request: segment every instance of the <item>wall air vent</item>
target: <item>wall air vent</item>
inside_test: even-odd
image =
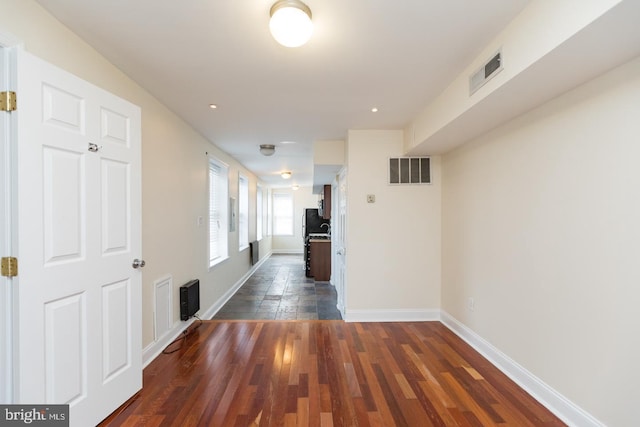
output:
[[[389,158],[389,168],[388,183],[392,185],[415,184],[431,184],[430,167],[430,157],[402,157],[400,158]]]
[[[469,77],[469,90],[471,95],[475,92],[503,69],[501,53],[499,50],[493,57]]]

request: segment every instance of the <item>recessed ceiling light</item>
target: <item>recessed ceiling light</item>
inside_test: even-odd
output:
[[[281,141],[280,144],[284,144],[282,145],[289,144],[294,144],[297,142],[293,141]]]
[[[292,188],[294,191],[299,189],[300,188],[299,185],[295,184],[292,186]]]
[[[371,112],[376,113],[374,112],[378,112],[378,108],[377,107],[373,107],[372,109],[371,107]]]
[[[284,179],[290,179],[292,175],[293,174],[289,171],[285,171],[281,173],[281,177]]]
[[[209,104],[209,108],[213,109],[217,109],[219,107],[215,104]]]

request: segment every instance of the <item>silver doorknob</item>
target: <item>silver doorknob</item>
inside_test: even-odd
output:
[[[135,269],[144,267],[146,263],[145,262],[144,260],[136,259],[134,259],[132,265],[133,268]]]

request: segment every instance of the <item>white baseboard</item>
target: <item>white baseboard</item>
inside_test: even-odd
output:
[[[195,319],[193,318],[187,321],[181,321],[175,322],[172,328],[160,338],[153,342],[143,349],[143,367],[145,367],[150,363],[171,343],[177,338],[192,324]],[[273,254],[269,253],[262,258],[226,292],[203,313],[199,317],[203,319],[211,319],[237,291],[256,270]]]
[[[272,254],[272,251],[262,258],[246,273],[220,298],[206,310],[202,316],[203,319],[212,319],[215,315],[228,301],[249,278],[262,264],[267,261]]]
[[[339,304],[339,302],[336,306],[341,315],[342,319],[345,319],[345,311],[344,304]]]
[[[473,331],[445,311],[441,311],[441,322],[462,339],[487,359],[497,368],[563,421],[570,426],[591,427],[604,427],[604,424],[552,388]]]
[[[303,255],[303,251],[299,249],[273,249],[271,254],[281,254],[298,255],[302,256]]]
[[[346,310],[343,314],[343,319],[347,322],[395,322],[418,321],[440,321],[440,309],[384,309],[382,310]]]

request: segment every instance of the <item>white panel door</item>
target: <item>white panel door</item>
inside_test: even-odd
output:
[[[141,256],[140,132],[140,112],[139,108],[21,50],[18,54],[18,217],[19,273],[18,277],[15,398],[17,403],[69,403],[71,426],[92,426],[103,419],[142,387],[141,326],[141,271],[132,267],[132,261]]]
[[[331,277],[336,288],[337,296],[337,308],[341,311],[343,319],[345,316],[345,309],[346,279],[346,248],[347,244],[346,239],[347,207],[346,203],[347,181],[347,177],[346,170],[343,168],[338,177],[336,193],[337,196],[333,206],[335,211],[332,235],[333,237],[332,241],[335,254],[334,258],[335,262],[335,273],[336,277]]]

